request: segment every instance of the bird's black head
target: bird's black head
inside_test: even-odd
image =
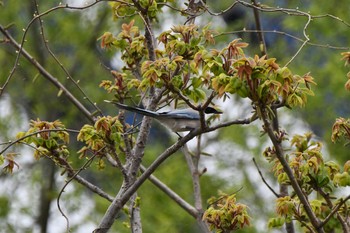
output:
[[[224,112],[219,111],[216,109],[211,107],[207,107],[204,112],[204,113],[209,114],[221,114]]]

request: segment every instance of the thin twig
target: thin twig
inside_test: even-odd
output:
[[[48,40],[46,39],[45,32],[43,24],[43,21],[41,20],[41,16],[39,16],[38,19],[40,27],[41,35],[46,49],[51,56],[54,60],[60,67],[63,71],[69,80],[73,82],[73,83],[82,94],[84,97],[96,110],[98,112],[102,115],[102,112],[100,108],[95,104],[93,102],[87,95],[83,89],[80,86],[77,81],[76,82],[62,63],[53,52],[51,49],[50,49]],[[36,9],[35,15],[40,15],[39,12],[37,1],[38,0],[34,0],[35,9]]]
[[[241,30],[240,30],[225,32],[220,33],[213,36],[215,39],[215,37],[219,37],[225,35],[235,34],[242,33],[272,33],[277,34],[291,38],[302,43],[306,43],[308,45],[316,47],[327,48],[337,50],[349,50],[350,48],[350,47],[339,46],[335,46],[327,44],[314,43],[309,41],[307,41],[301,38],[286,32],[277,30],[262,30],[262,31],[250,29],[243,29]]]
[[[310,40],[309,37],[306,37],[306,39],[302,44],[297,51],[292,57],[284,66],[286,67],[298,56],[301,51],[306,45]],[[304,29],[306,30],[307,25],[311,22],[311,18],[309,18],[309,20],[305,26]]]
[[[37,62],[35,58],[30,55],[21,45],[17,43],[15,39],[0,25],[0,31],[4,34],[11,44],[12,45],[23,54],[24,57],[37,68],[42,75],[61,91],[87,118],[92,124],[94,122],[94,118],[92,113],[88,110],[85,107],[64,85],[55,77],[44,68],[41,64]],[[0,89],[0,96],[5,87],[14,73],[16,69],[17,65],[15,65],[3,87],[1,88]]]
[[[258,166],[256,161],[254,157],[253,160],[255,167],[256,167],[261,178],[264,183],[277,198],[281,196],[280,195],[274,191],[274,190],[267,182],[263,176],[263,175],[259,167]]]
[[[233,192],[233,193],[226,195],[224,195],[219,198],[213,202],[208,204],[207,209],[211,206],[215,205],[222,200],[228,196],[230,196],[234,195],[242,190],[243,190],[243,186],[238,189],[238,190]]]
[[[260,17],[259,12],[257,8],[253,8],[254,15],[256,28],[258,32],[257,33],[260,43],[260,48],[262,56],[267,56],[267,50],[264,36],[261,23],[260,21]],[[257,4],[255,0],[252,0],[252,2],[256,7],[257,5]]]
[[[65,213],[63,211],[60,204],[60,200],[63,193],[65,189],[68,185],[78,174],[89,166],[93,160],[97,155],[98,153],[104,149],[104,147],[103,147],[90,158],[89,159],[79,170],[70,177],[70,179],[66,181],[66,182],[63,186],[58,195],[57,200],[57,205],[58,209],[62,215],[66,220],[67,226],[66,224],[67,230],[67,232],[70,232],[70,225],[69,220]]]
[[[195,216],[197,223],[201,229],[202,232],[210,232],[208,227],[205,222],[202,221],[203,208],[202,203],[201,193],[200,178],[200,173],[198,168],[200,156],[200,139],[201,135],[198,135],[197,140],[197,150],[196,152],[193,156],[189,151],[187,144],[183,144],[182,150],[184,154],[191,174],[193,189],[194,205],[198,213],[196,217]]]
[[[15,144],[18,143],[23,140],[34,135],[39,134],[45,132],[57,132],[64,131],[74,133],[78,133],[81,131],[69,129],[45,129],[43,130],[39,130],[26,135],[20,138],[15,140],[15,141],[8,142],[8,144],[4,149],[0,151],[0,154],[2,154],[8,149]]]
[[[218,16],[222,15],[226,13],[232,9],[238,4],[240,3],[237,1],[236,1],[234,2],[228,7],[224,10],[220,11],[221,12],[216,13],[212,11],[204,4],[204,6],[206,10],[206,13],[207,11],[210,15],[214,16]]]
[[[89,189],[91,191],[111,202],[113,201],[113,197],[104,192],[102,189],[91,183],[82,177],[78,175],[76,175],[74,176],[75,172],[76,172],[67,161],[61,158],[59,158],[59,165],[63,168],[67,170],[69,178],[70,177],[74,177],[74,178],[77,182]],[[50,159],[54,162],[53,158],[46,154],[42,151],[38,150],[39,149],[34,146],[23,142],[18,142],[35,150],[39,153],[46,157]]]
[[[29,29],[33,24],[36,20],[40,19],[40,17],[44,16],[54,11],[62,9],[81,10],[92,7],[94,5],[102,1],[97,0],[96,0],[96,1],[92,3],[82,7],[76,7],[70,6],[67,4],[63,5],[59,5],[55,7],[49,9],[38,15],[34,15],[32,19],[28,24],[24,30],[23,28],[24,32],[21,41],[18,45],[16,41],[16,48],[18,51],[15,62],[11,71],[5,82],[0,88],[0,97],[13,76],[17,68],[20,56],[24,50],[24,44],[26,40],[26,36]],[[0,24],[0,31],[12,42],[8,35],[9,35],[5,28],[3,28]],[[11,37],[14,42],[15,40]]]
[[[323,227],[334,215],[341,207],[342,205],[346,203],[346,201],[350,199],[350,195],[349,195],[344,199],[340,201],[342,202],[339,202],[335,207],[334,206],[332,210],[322,222],[321,221],[320,227]],[[343,228],[344,232],[347,232],[350,230],[346,229],[347,228],[347,227],[346,225],[345,228],[344,230]],[[347,224],[345,222],[345,225]],[[344,225],[343,226],[344,228]],[[348,230],[346,231],[345,230],[346,230]]]
[[[128,179],[127,172],[127,171],[123,165],[117,154],[114,149],[109,149],[109,150],[106,154],[107,161],[108,160],[111,164],[113,166],[119,168],[123,176],[123,178],[127,180]],[[109,154],[111,153],[113,156],[113,157]]]

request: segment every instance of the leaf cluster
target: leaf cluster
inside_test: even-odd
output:
[[[210,207],[204,212],[203,219],[205,221],[209,224],[209,228],[214,231],[218,233],[231,231],[233,230],[240,229],[246,226],[249,226],[250,222],[250,218],[247,211],[247,206],[243,204],[236,202],[235,194],[230,195],[222,193],[218,198],[212,197],[209,201]]]
[[[54,160],[60,157],[65,158],[69,156],[69,152],[67,146],[69,143],[69,134],[66,130],[64,124],[58,120],[53,121],[55,122],[42,121],[39,119],[35,120],[31,120],[30,124],[30,128],[25,132],[19,132],[16,137],[21,142],[27,144],[34,144],[35,149],[34,153],[34,157],[37,159],[47,156],[54,158]]]
[[[117,116],[114,117],[108,116],[104,117],[99,117],[93,126],[87,124],[82,127],[77,137],[78,141],[84,142],[86,144],[77,152],[82,155],[79,157],[86,157],[88,153],[99,156],[100,157],[99,164],[100,169],[104,168],[104,163],[102,159],[105,157],[106,153],[111,153],[115,155],[119,155],[124,153],[124,148],[125,146],[123,138],[124,128]]]
[[[307,133],[303,135],[295,135],[290,141],[293,150],[286,155],[288,163],[292,170],[293,174],[305,195],[310,196],[310,204],[313,211],[318,218],[325,219],[335,206],[341,199],[332,200],[331,196],[335,188],[342,186],[349,186],[349,176],[350,178],[349,168],[350,160],[344,164],[344,172],[341,172],[340,167],[335,161],[325,161],[322,154],[322,144],[312,140],[312,133]],[[269,219],[269,227],[280,227],[286,222],[290,222],[295,218],[304,226],[308,227],[310,224],[305,211],[297,196],[292,193],[291,195],[278,197],[276,201],[276,213],[280,217]],[[286,174],[280,161],[276,156],[274,148],[268,147],[263,154],[266,159],[274,165],[272,169],[277,180],[282,185],[291,185],[288,175]],[[310,195],[316,193],[321,197],[313,200]],[[345,218],[347,216],[337,213]],[[339,222],[335,224],[340,227]]]
[[[219,98],[224,97],[224,100],[230,94],[235,94],[243,98],[250,98],[253,103],[268,106],[278,103],[282,103],[289,107],[304,106],[308,95],[314,95],[309,84],[316,84],[309,72],[302,76],[294,74],[286,67],[280,67],[276,62],[275,58],[268,59],[264,56],[247,57],[243,50],[249,45],[236,38],[221,50],[213,49],[207,50],[208,45],[215,43],[213,32],[208,25],[201,30],[195,25],[182,25],[174,26],[169,30],[162,33],[158,36],[158,40],[164,49],[156,49],[156,60],[146,60],[147,51],[144,37],[139,34],[139,30],[133,21],[129,24],[123,24],[121,33],[116,37],[107,31],[101,38],[101,45],[103,49],[113,47],[123,52],[121,58],[126,64],[123,70],[133,72],[118,73],[114,74],[116,80],[114,84],[110,81],[103,81],[101,85],[108,91],[115,91],[117,100],[125,99],[127,91],[133,88],[143,91],[150,87],[166,88],[167,92],[172,93],[171,98],[194,101],[195,103],[205,100],[210,91]],[[142,64],[140,71],[136,68],[138,64]]]

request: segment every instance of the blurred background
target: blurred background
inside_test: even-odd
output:
[[[289,65],[293,73],[302,75],[310,71],[318,85],[312,88],[316,95],[309,98],[307,106],[294,112],[287,109],[280,111],[279,120],[290,136],[312,131],[316,139],[323,142],[326,159],[343,162],[349,159],[348,148],[330,142],[331,129],[336,117],[348,118],[350,113],[349,94],[344,88],[347,70],[339,54],[350,49],[350,25],[341,21],[350,22],[348,0],[338,0],[336,5],[331,1],[321,1],[278,0],[274,1],[260,1],[260,3],[274,7],[294,9],[316,15],[330,15],[312,20],[306,31],[312,44],[307,44]],[[237,194],[239,202],[248,205],[252,219],[252,227],[236,232],[272,232],[267,226],[268,218],[274,216],[274,197],[263,183],[252,161],[254,157],[270,186],[278,190],[278,186],[270,172],[270,166],[262,157],[262,152],[269,143],[266,137],[261,136],[261,125],[256,123],[248,126],[229,127],[202,137],[203,150],[209,155],[202,158],[201,167],[208,169],[201,179],[203,200],[217,194],[218,189],[230,194],[242,188]],[[86,10],[73,10],[61,9],[43,16],[44,29],[50,48],[91,100],[99,106],[105,114],[115,115],[117,110],[102,100],[113,98],[97,85],[103,80],[112,78],[107,68],[119,69],[122,65],[117,52],[101,50],[98,39],[106,30],[118,35],[122,23],[129,22],[128,17],[114,22],[108,2],[102,2]],[[0,173],[0,232],[25,232],[58,233],[66,231],[64,219],[58,211],[56,201],[58,193],[64,184],[64,177],[51,161],[43,159],[37,162],[32,155],[33,151],[27,148],[16,147],[11,150],[19,154],[16,159],[19,165],[13,174]],[[41,76],[33,66],[21,57],[17,70],[0,99],[0,142],[4,143],[14,139],[17,132],[28,129],[30,119],[38,118],[49,121],[60,120],[69,128],[79,130],[88,121],[54,86]],[[147,181],[138,192],[141,198],[141,210],[144,232],[167,232],[171,233],[200,232],[193,218]],[[304,39],[303,32],[307,17],[288,15],[276,10],[269,12],[259,12],[267,47],[268,56],[277,58],[277,62],[283,66],[296,54]],[[246,50],[248,55],[260,54],[253,11],[239,3],[233,8],[220,15],[202,14],[195,22],[201,25],[209,24],[218,33],[214,47],[221,48],[237,37],[250,44]],[[66,189],[61,202],[71,221],[73,232],[92,232],[110,203],[73,182]],[[41,65],[57,78],[92,111],[93,107],[69,79],[45,48],[37,21],[27,32],[27,40],[24,47]],[[189,202],[193,203],[191,179],[184,156],[179,153],[174,155],[156,171],[155,175]],[[0,25],[8,27],[12,36],[20,43],[23,36],[23,30],[31,20],[35,11],[34,2],[2,0],[0,4]],[[122,179],[119,173],[108,164],[102,172],[93,165],[81,175],[113,195],[117,192]],[[178,137],[155,123],[143,162],[147,167],[161,152],[175,141]],[[224,103],[217,101],[217,105],[225,112],[219,121],[249,116],[250,102],[232,98]],[[17,56],[13,47],[3,41],[0,45],[0,84],[5,83]],[[176,24],[184,24],[186,18],[164,6],[163,13],[154,24],[156,35]],[[228,8],[234,1],[206,0],[211,12],[219,13]],[[75,152],[82,146],[76,142],[76,135],[71,135],[70,158],[78,169],[83,163]],[[123,213],[111,232],[131,232],[123,223],[128,217]],[[57,5],[59,1],[39,1],[38,5],[40,13]],[[172,7],[184,7],[182,1],[172,1]],[[71,0],[69,4],[81,6],[86,2]],[[188,144],[193,148],[196,144],[195,140]]]

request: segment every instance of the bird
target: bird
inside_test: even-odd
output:
[[[151,117],[157,120],[175,133],[180,132],[190,131],[197,128],[201,126],[200,116],[199,112],[195,110],[190,108],[184,109],[178,109],[170,111],[158,112],[148,110],[119,103],[120,102],[114,102],[108,101],[114,104],[121,109],[122,109],[143,115]],[[217,110],[214,108],[208,106],[204,111],[204,113],[209,114],[221,114],[222,112]]]

